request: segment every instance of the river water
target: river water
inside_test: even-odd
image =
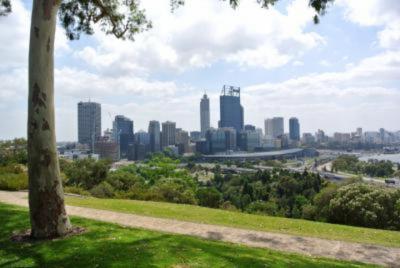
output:
[[[369,159],[384,160],[388,160],[396,163],[400,163],[400,154],[376,154],[372,155],[367,155],[360,157],[360,160],[364,161],[368,161]]]

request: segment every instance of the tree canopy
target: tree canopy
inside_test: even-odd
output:
[[[66,31],[67,39],[74,40],[79,39],[81,34],[86,34],[90,35],[94,33],[94,25],[97,24],[104,33],[113,35],[118,38],[134,40],[134,36],[139,33],[152,27],[151,21],[146,18],[145,10],[140,8],[139,0],[43,0],[43,8],[50,4],[53,5],[60,1],[59,16],[60,22]],[[309,0],[309,5],[317,12],[313,19],[315,23],[319,23],[319,16],[325,14],[328,4],[335,0]],[[6,15],[12,11],[11,0],[0,0],[0,16]],[[268,8],[280,0],[254,0],[263,8]],[[172,11],[185,4],[185,0],[170,0]],[[232,8],[236,8],[240,5],[240,0],[229,0],[229,3]]]

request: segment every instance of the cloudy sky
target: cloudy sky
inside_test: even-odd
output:
[[[239,9],[233,11],[226,2],[215,0],[187,0],[186,5],[171,14],[168,0],[142,0],[142,4],[153,23],[153,29],[138,36],[135,42],[117,40],[98,31],[95,35],[82,37],[79,41],[68,42],[61,27],[57,29],[55,82],[57,135],[59,141],[77,140],[77,102],[90,99],[101,103],[103,130],[111,126],[112,118],[119,113],[134,119],[135,131],[147,128],[149,119],[177,121],[177,126],[189,130],[199,130],[199,101],[205,90],[211,99],[211,122],[215,127],[219,118],[218,96],[224,83],[242,87],[242,101],[245,111],[245,123],[262,127],[264,119],[273,116],[296,117],[300,119],[302,132],[315,132],[319,127],[330,133],[337,131],[350,131],[360,126],[367,130],[375,130],[381,127],[391,130],[400,130],[400,0],[337,0],[317,26],[312,23],[313,11],[308,8],[307,0],[283,0],[276,6],[267,10],[261,8],[252,0],[243,0]],[[0,20],[0,139],[25,136],[27,103],[27,58],[31,0],[13,0],[14,7],[11,15]]]

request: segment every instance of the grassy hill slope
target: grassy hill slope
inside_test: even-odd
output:
[[[305,267],[374,267],[368,265],[317,258],[314,258],[262,249],[252,248],[179,235],[173,235],[136,229],[125,228],[114,225],[80,218],[72,217],[73,224],[86,228],[86,232],[80,235],[56,240],[31,243],[18,243],[9,241],[11,234],[17,230],[26,230],[29,226],[29,217],[26,208],[0,204],[0,267]]]
[[[66,199],[68,205],[86,207],[149,216],[164,218],[169,218],[186,221],[229,226],[233,227],[263,231],[283,233],[295,235],[317,237],[321,238],[363,243],[368,243],[387,246],[400,247],[400,232],[375,229],[332,224],[302,220],[249,214],[216,209],[212,209],[198,206],[156,202],[129,200],[86,198],[74,197],[68,196]]]

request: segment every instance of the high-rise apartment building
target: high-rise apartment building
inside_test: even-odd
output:
[[[175,141],[178,148],[180,154],[188,153],[189,151],[189,145],[190,141],[189,134],[188,132],[181,129],[176,129],[176,139]]]
[[[114,141],[118,143],[120,147],[120,151],[121,157],[127,157],[127,156],[129,149],[129,145],[133,144],[134,142],[134,124],[132,120],[122,115],[116,115],[113,124]]]
[[[273,120],[271,119],[265,119],[264,123],[264,127],[265,135],[268,139],[272,139],[273,135]]]
[[[141,130],[135,133],[135,143],[140,144],[141,144],[145,145],[149,147],[150,145],[150,136],[148,132]]]
[[[222,129],[225,131],[226,147],[226,150],[229,151],[233,151],[237,149],[237,133],[235,129],[233,128],[226,128]]]
[[[296,141],[300,141],[300,126],[299,121],[297,118],[293,117],[289,119],[289,136],[290,140]]]
[[[92,151],[94,150],[94,145],[95,141],[101,137],[101,105],[98,103],[92,102],[79,102],[77,106],[78,106],[78,143],[85,144],[89,145]]]
[[[134,132],[134,121],[122,115],[116,115],[113,122],[113,127],[114,139],[115,141],[119,141],[119,135],[122,134],[128,134],[133,136]]]
[[[320,129],[319,128],[315,135],[316,142],[319,143],[323,143],[328,141],[328,137],[326,136],[324,131]]]
[[[161,143],[162,148],[172,145],[175,145],[176,126],[176,123],[174,122],[167,121],[162,123]]]
[[[160,123],[157,121],[153,120],[149,122],[148,132],[150,137],[150,151],[153,152],[157,152],[161,150],[161,146],[160,129]]]
[[[284,121],[283,117],[273,117],[275,118],[265,120],[265,132],[267,137],[269,138],[276,139],[282,137],[282,136],[284,133]]]
[[[224,128],[220,128],[218,129],[211,129],[207,131],[206,135],[206,139],[209,145],[209,151],[212,153],[224,152],[227,150],[226,145],[226,133]]]
[[[254,151],[254,149],[260,147],[261,145],[261,141],[260,137],[259,132],[258,132],[254,130],[244,130],[240,132],[238,138],[238,143],[240,150],[247,151]]]
[[[209,99],[205,93],[204,95],[200,102],[200,123],[201,135],[204,139],[206,131],[210,128],[210,103]]]
[[[357,135],[361,137],[363,134],[363,129],[360,127],[359,126],[356,130]]]
[[[101,159],[110,159],[113,161],[118,161],[120,158],[119,145],[115,141],[109,140],[109,137],[100,137],[94,144],[94,153],[99,155],[100,160]]]
[[[190,134],[190,140],[193,142],[199,141],[202,137],[201,136],[201,132],[197,131],[191,131]]]
[[[220,116],[219,127],[222,128],[228,127],[232,127],[238,132],[243,129],[244,121],[244,112],[240,102],[240,87],[227,86],[225,85],[222,90],[220,98]]]

